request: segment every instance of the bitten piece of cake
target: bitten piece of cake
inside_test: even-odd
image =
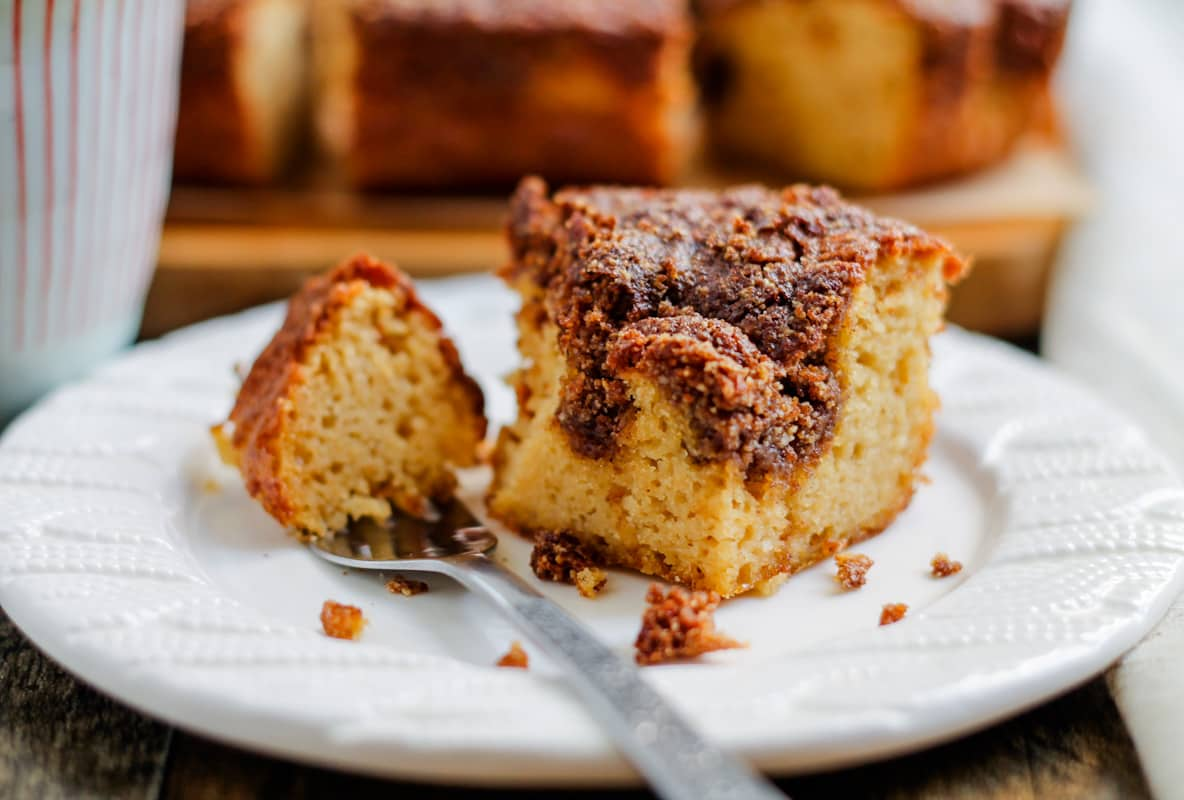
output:
[[[226,423],[214,429],[225,459],[239,468],[249,493],[283,526],[318,537],[343,529],[350,519],[386,519],[394,506],[413,514],[428,514],[431,502],[449,499],[457,483],[452,468],[473,465],[486,428],[481,390],[463,371],[456,348],[443,331],[439,320],[419,299],[409,279],[398,270],[366,256],[356,256],[324,275],[311,278],[290,302],[285,323],[252,366]]]
[[[512,259],[503,274],[523,298],[518,320],[524,365],[514,376],[520,417],[499,436],[489,500],[490,513],[522,533],[559,529],[579,538],[608,562],[728,597],[807,566],[881,530],[908,504],[930,440],[937,398],[928,384],[929,337],[941,327],[948,285],[966,266],[943,242],[905,224],[876,217],[826,189],[797,186],[778,191],[752,186],[717,192],[596,187],[549,194],[540,179],[526,179],[512,201],[510,232]]]

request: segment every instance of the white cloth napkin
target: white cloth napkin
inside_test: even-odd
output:
[[[1184,475],[1184,191],[1184,15],[1184,5],[1176,0],[1121,4],[1110,0],[1084,0],[1076,4],[1062,70],[1062,92],[1070,133],[1097,188],[1098,204],[1090,220],[1072,233],[1061,253],[1042,339],[1044,355],[1106,396],[1139,423]],[[1109,672],[1108,683],[1134,741],[1152,792],[1160,800],[1184,797],[1184,601],[1179,599],[1155,631]]]
[[[1180,734],[1184,725],[1184,702],[1181,698],[1184,680],[1184,603],[1178,600],[1161,625],[1107,675],[1108,684],[1133,737],[1150,786],[1156,798],[1167,800],[1184,796],[1184,760],[1181,756]]]

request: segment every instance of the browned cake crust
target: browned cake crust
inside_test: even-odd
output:
[[[688,144],[693,93],[687,71],[691,30],[684,0],[597,3],[518,0],[494,3],[487,0],[343,0],[340,4],[324,2],[318,37],[321,93],[320,127],[331,149],[342,155],[355,183],[370,187],[508,185],[530,171],[563,181],[599,180],[650,184],[669,182],[682,164]]]
[[[173,173],[177,180],[235,180],[242,176],[251,176],[258,171],[251,158],[246,119],[236,86],[234,50],[242,38],[243,3],[238,0],[192,0],[187,7],[186,25],[181,66],[181,97],[178,112]]]
[[[964,0],[950,5],[916,0],[898,0],[920,22],[923,39],[922,69],[924,84],[922,110],[915,122],[911,157],[902,157],[899,182],[927,181],[971,171],[995,162],[1007,154],[1045,104],[1047,85],[1062,48],[1070,6],[1070,0]],[[1006,101],[981,105],[972,98],[976,86],[988,85]],[[958,16],[977,12],[974,24],[966,25]]]
[[[190,0],[187,7],[173,173],[176,180],[209,183],[261,184],[270,181],[284,168],[297,139],[296,121],[305,74],[290,74],[303,31],[292,32],[290,16],[300,28],[305,15],[300,0]],[[270,47],[279,47],[287,57],[280,56]]]
[[[400,271],[368,256],[360,255],[342,263],[328,274],[314,277],[291,299],[284,324],[258,358],[244,382],[229,417],[233,427],[231,442],[248,492],[281,524],[290,525],[295,509],[289,486],[280,478],[279,457],[284,415],[278,412],[279,405],[302,380],[302,367],[307,349],[315,344],[323,327],[367,285],[388,290],[400,297],[402,311],[417,313],[439,331],[442,326],[437,316],[422,303],[409,279]],[[484,435],[483,396],[479,387],[463,370],[457,350],[451,340],[442,336],[439,347],[446,362],[451,366],[458,390],[466,393],[482,428],[477,438]]]
[[[850,188],[887,189],[944,178],[978,169],[1000,160],[1046,108],[1049,81],[1062,47],[1070,6],[1069,0],[866,0],[854,2],[823,0],[781,0],[795,15],[809,48],[793,48],[821,71],[816,80],[835,98],[866,92],[878,93],[886,107],[867,112],[858,101],[826,106],[802,98],[799,89],[788,90],[784,99],[759,109],[736,97],[739,80],[752,80],[751,86],[776,84],[803,67],[792,55],[771,68],[762,60],[766,73],[742,79],[736,47],[750,47],[728,24],[758,5],[754,0],[707,0],[702,3],[704,23],[695,58],[716,148],[734,157],[780,166],[789,178],[829,182]],[[758,116],[783,115],[791,126],[805,132],[799,140],[775,142],[781,133],[776,126],[765,125],[769,140],[762,143]],[[825,155],[824,141],[830,137],[838,144]],[[753,114],[752,126],[738,119]]]
[[[619,427],[629,418],[630,400],[621,375],[636,371],[654,378],[672,402],[689,410],[694,440],[684,443],[693,459],[701,462],[736,461],[753,481],[775,476],[788,480],[797,467],[810,463],[830,437],[842,398],[834,372],[834,339],[854,289],[877,259],[887,254],[918,256],[946,253],[945,278],[954,280],[966,266],[940,241],[903,223],[882,219],[844,202],[830,190],[795,185],[781,192],[746,186],[719,193],[683,190],[594,189],[561,191],[552,200],[540,179],[524,179],[512,201],[510,235],[513,255],[506,277],[534,281],[545,296],[546,314],[559,328],[559,348],[571,368],[563,378],[557,420],[574,451],[591,459],[612,456]]]

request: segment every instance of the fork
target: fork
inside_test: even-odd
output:
[[[361,520],[341,535],[315,540],[310,546],[315,554],[331,562],[356,569],[438,573],[450,577],[472,591],[483,595],[531,640],[566,668],[565,675],[591,715],[597,719],[621,752],[647,780],[657,795],[668,800],[766,800],[785,796],[745,764],[710,744],[641,677],[638,669],[595,638],[580,622],[489,556],[498,540],[463,504],[455,500],[443,506],[437,520],[423,520],[397,512],[388,523]]]

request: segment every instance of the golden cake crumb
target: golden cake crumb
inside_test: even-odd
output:
[[[518,641],[513,641],[507,653],[500,658],[496,664],[497,667],[516,668],[525,669],[529,668],[529,659],[528,655]]]
[[[386,582],[386,587],[389,592],[393,594],[401,594],[408,597],[427,592],[429,588],[427,583],[423,581],[408,578],[401,576],[396,576]]]
[[[875,562],[871,558],[863,554],[841,553],[834,557],[837,568],[835,579],[844,589],[849,590],[857,589],[865,585],[867,572]]]
[[[362,610],[357,607],[338,603],[331,600],[326,600],[323,605],[320,617],[324,632],[329,636],[336,638],[353,640],[359,637],[366,623]]]
[[[931,568],[933,577],[944,578],[959,573],[963,567],[962,563],[958,561],[950,559],[948,555],[944,552],[940,552],[935,555],[931,561]]]
[[[594,598],[606,586],[607,576],[598,565],[598,561],[591,549],[571,534],[553,531],[542,531],[536,535],[530,561],[533,573],[542,580],[574,584],[583,597]]]
[[[891,603],[883,606],[879,624],[882,626],[897,622],[904,618],[908,609],[908,605],[901,603]]]
[[[644,665],[656,664],[675,659],[691,658],[716,650],[745,647],[746,645],[718,632],[715,627],[714,613],[720,602],[720,595],[713,591],[689,591],[676,586],[664,593],[661,584],[650,585],[646,598],[648,606],[643,613],[641,628],[635,643],[637,663]]]

